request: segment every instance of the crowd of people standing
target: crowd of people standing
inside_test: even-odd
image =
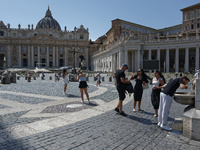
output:
[[[170,80],[166,85],[166,80],[162,74],[158,69],[154,73],[154,77],[152,81],[152,85],[151,99],[152,105],[155,110],[155,112],[154,117],[158,117],[158,126],[165,130],[170,131],[172,130],[167,124],[168,117],[170,112],[170,109],[174,94],[179,87],[182,89],[186,89],[189,88],[185,85],[190,81],[186,76],[179,78],[177,78],[173,80]],[[138,103],[138,111],[142,112],[145,111],[141,109],[141,103],[143,92],[143,91],[148,84],[149,82],[148,80],[149,78],[142,69],[138,69],[137,74],[132,75],[129,80],[125,80],[125,74],[124,72],[128,69],[128,65],[127,64],[123,64],[120,69],[117,70],[114,77],[116,80],[116,86],[119,96],[119,100],[117,106],[115,110],[118,114],[123,116],[127,116],[127,114],[123,112],[122,106],[123,108],[123,102],[126,96],[125,94],[126,92],[126,84],[127,84],[131,82],[131,80],[135,80],[134,93],[133,100],[134,98],[133,107],[133,112],[136,112],[136,106]]]

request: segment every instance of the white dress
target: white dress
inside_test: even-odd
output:
[[[68,75],[65,75],[64,80],[63,78],[63,83],[66,84],[70,83],[69,82]]]

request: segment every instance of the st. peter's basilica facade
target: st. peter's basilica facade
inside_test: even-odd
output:
[[[88,58],[91,54],[92,48],[90,45],[89,36],[89,32],[87,28],[86,30],[82,24],[79,28],[74,27],[74,31],[68,31],[66,25],[62,31],[59,24],[52,16],[50,9],[46,11],[45,17],[40,20],[35,29],[32,25],[28,25],[28,28],[22,29],[20,23],[17,28],[10,28],[10,24],[5,25],[2,20],[0,23],[0,67],[23,68],[34,68],[37,64],[42,65],[49,68],[50,67],[57,68],[63,66],[73,66],[74,59],[73,54],[69,52],[75,49],[77,52],[75,55],[75,61],[76,67],[85,66],[89,70],[90,63]]]

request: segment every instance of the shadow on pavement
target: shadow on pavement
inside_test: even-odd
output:
[[[67,94],[67,97],[74,98],[80,98],[80,96],[71,94]]]
[[[139,118],[135,116],[130,115],[129,114],[126,118],[136,121],[137,121],[144,124],[149,125],[153,124],[151,123],[153,122],[149,119],[143,118]]]

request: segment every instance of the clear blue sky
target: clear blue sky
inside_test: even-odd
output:
[[[20,23],[22,28],[27,28],[29,24],[33,24],[35,27],[40,19],[44,17],[46,11],[49,5],[53,16],[59,23],[63,31],[66,25],[68,30],[73,30],[74,26],[78,27],[82,24],[87,28],[89,28],[90,35],[90,39],[95,40],[100,36],[104,34],[110,29],[111,25],[111,21],[117,18],[154,28],[158,29],[167,27],[179,24],[181,24],[182,20],[182,14],[180,10],[181,9],[200,2],[199,0],[31,0],[0,0],[0,18],[5,24],[10,23],[12,28],[18,28],[18,24]]]

